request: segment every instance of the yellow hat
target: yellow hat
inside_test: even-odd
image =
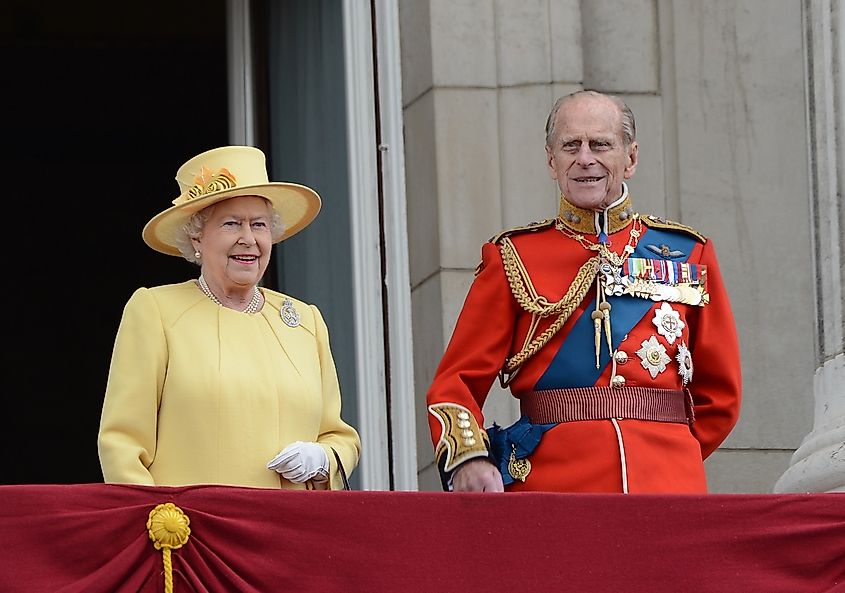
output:
[[[197,211],[227,198],[256,195],[268,199],[280,215],[285,226],[285,233],[275,241],[287,239],[307,226],[317,215],[321,207],[320,196],[312,189],[302,185],[284,182],[268,182],[265,154],[254,146],[225,146],[204,152],[192,158],[178,169],[176,177],[181,193],[173,202],[173,206],[153,217],[145,226],[142,233],[144,241],[154,250],[170,255],[181,255],[174,240],[178,231]]]

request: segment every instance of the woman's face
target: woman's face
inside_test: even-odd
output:
[[[208,207],[210,215],[205,224],[200,238],[192,240],[194,247],[201,253],[202,271],[204,277],[225,290],[240,288],[250,288],[258,284],[266,269],[271,256],[272,240],[270,227],[272,210],[268,202],[263,198],[256,196],[243,196],[225,200]]]

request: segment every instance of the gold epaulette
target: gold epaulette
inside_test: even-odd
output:
[[[650,228],[673,230],[679,231],[691,235],[697,239],[702,243],[706,243],[706,237],[691,227],[677,222],[671,221],[652,215],[648,215],[644,216],[641,216],[641,222]]]
[[[547,219],[545,220],[532,222],[526,225],[505,230],[494,236],[488,241],[492,243],[498,243],[503,238],[517,233],[538,231],[549,227],[555,224],[556,219]]]

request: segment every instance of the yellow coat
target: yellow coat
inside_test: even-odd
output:
[[[159,485],[219,484],[279,488],[306,488],[287,481],[265,466],[279,451],[296,440],[317,442],[325,448],[330,464],[331,488],[342,488],[332,448],[337,451],[348,474],[357,464],[361,446],[358,433],[341,419],[341,396],[325,323],[316,307],[291,298],[301,320],[299,327],[290,327],[281,321],[280,311],[285,295],[263,288],[265,303],[260,313],[249,315],[225,308],[210,301],[193,282],[138,289],[127,302],[115,341],[97,444],[105,482]]]

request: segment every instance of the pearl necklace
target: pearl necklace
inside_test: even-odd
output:
[[[261,297],[260,292],[257,287],[254,287],[253,295],[249,303],[241,312],[248,314],[255,314],[260,308]],[[224,306],[222,303],[210,289],[206,281],[202,275],[199,276],[198,282],[201,289],[210,300],[219,306]]]

